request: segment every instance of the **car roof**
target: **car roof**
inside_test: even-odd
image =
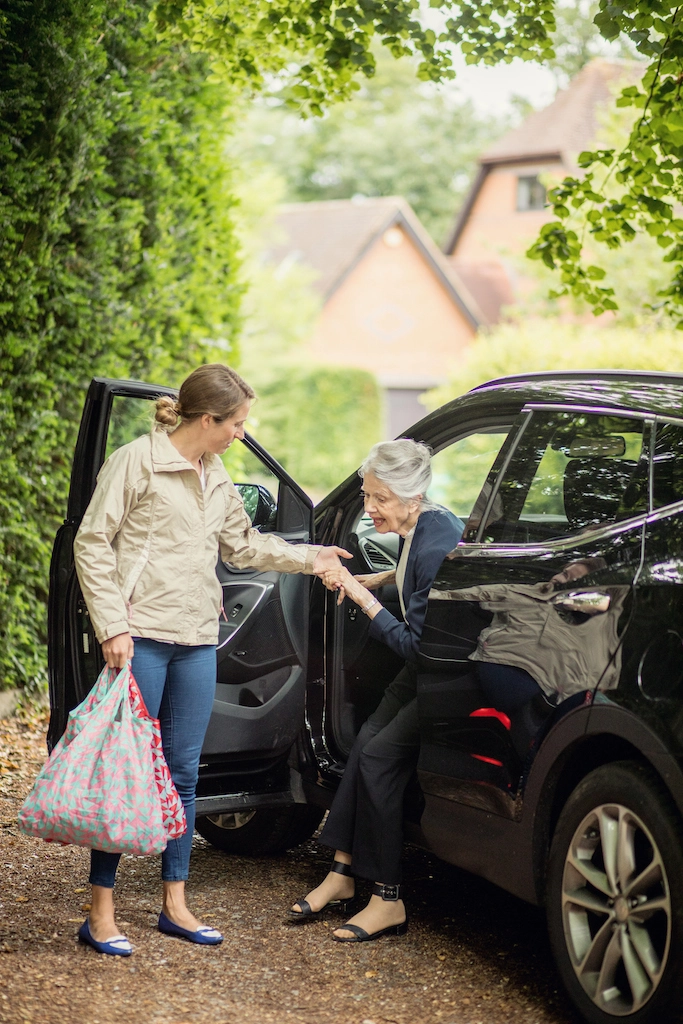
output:
[[[539,401],[544,403],[557,401],[638,411],[679,418],[683,416],[683,374],[642,371],[614,370],[584,370],[531,373],[494,379],[476,387],[468,395],[474,395],[489,392],[512,395],[525,402]]]

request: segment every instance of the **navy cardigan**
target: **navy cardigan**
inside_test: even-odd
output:
[[[383,642],[407,661],[416,662],[428,601],[428,596],[439,568],[447,554],[458,544],[464,530],[464,523],[447,509],[439,508],[422,512],[417,521],[407,563],[403,589],[404,604],[406,609],[406,621],[399,620],[383,607],[370,622],[370,635]],[[399,558],[404,542],[402,537],[399,544]]]

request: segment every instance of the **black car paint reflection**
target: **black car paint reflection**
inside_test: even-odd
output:
[[[519,794],[539,745],[556,722],[574,708],[592,703],[596,691],[606,692],[620,685],[623,627],[629,616],[630,587],[605,583],[606,563],[600,555],[584,556],[564,565],[548,580],[531,583],[497,583],[452,589],[441,574],[432,592],[430,613],[422,645],[425,667],[432,668],[439,657],[453,664],[456,653],[463,671],[453,679],[433,672],[420,688],[420,712],[423,723],[420,777],[423,788],[448,798],[512,816],[519,812]],[[511,715],[487,704],[477,678],[477,662],[508,664],[525,670],[543,690]],[[527,566],[529,579],[538,575],[538,567]],[[461,629],[454,635],[453,624]]]

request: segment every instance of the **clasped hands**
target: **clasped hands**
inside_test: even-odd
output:
[[[341,564],[340,557],[348,558],[352,557],[350,553],[344,549],[333,546],[321,548],[313,567],[314,574],[319,575],[327,589],[338,592],[338,604],[342,603],[345,596],[349,596],[353,601],[363,607],[372,601],[371,589],[382,585],[390,575],[393,579],[393,573],[378,573],[353,576],[347,568]]]
[[[328,570],[322,576],[322,580],[327,589],[338,592],[337,604],[341,604],[346,596],[362,607],[372,602],[372,595],[368,587],[374,582],[373,577],[381,574],[353,576],[345,566],[341,567]]]
[[[343,602],[344,592],[348,593],[350,597],[362,604],[372,597],[341,564],[340,558],[352,558],[351,553],[337,546],[329,546],[319,549],[313,567],[314,574],[320,576],[328,590],[339,590],[339,603]],[[133,658],[134,646],[130,631],[109,638],[102,643],[103,656],[109,668],[122,668]],[[349,579],[355,589],[353,594],[348,584]],[[361,577],[357,580],[369,580],[373,577]],[[362,596],[359,600],[355,593]],[[384,574],[374,574],[380,576]]]

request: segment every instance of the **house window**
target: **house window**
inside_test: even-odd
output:
[[[537,175],[531,176],[522,176],[517,178],[517,211],[539,210],[544,208],[546,204],[546,190],[539,180]]]

